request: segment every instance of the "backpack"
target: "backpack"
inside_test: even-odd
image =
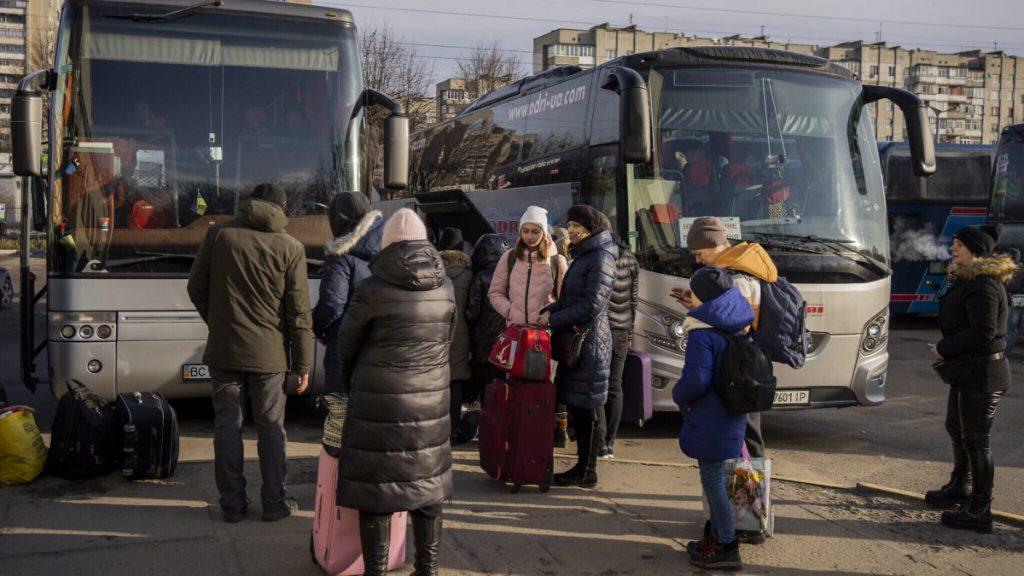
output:
[[[803,368],[809,344],[809,333],[805,325],[807,304],[798,289],[781,276],[774,282],[760,282],[761,293],[757,328],[753,333],[754,339],[773,361],[788,365],[793,368]]]
[[[560,264],[559,255],[556,253],[549,257],[549,266],[551,270],[552,276],[554,282],[552,291],[554,296],[558,298],[558,276],[560,272]],[[509,251],[506,260],[508,277],[510,278],[515,264],[515,249]]]
[[[771,358],[761,346],[747,334],[735,335],[713,327],[714,331],[726,339],[727,347],[721,365],[719,376],[713,387],[726,409],[737,414],[770,410],[773,406],[776,385]]]

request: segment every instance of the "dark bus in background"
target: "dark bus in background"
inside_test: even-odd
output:
[[[938,313],[937,294],[943,283],[952,235],[963,226],[985,224],[995,146],[940,144],[935,145],[936,171],[930,178],[917,177],[913,172],[909,148],[906,142],[879,142],[879,152],[886,192],[891,257],[893,270],[890,309],[891,314]]]
[[[1016,249],[1024,252],[1024,123],[1003,127],[996,151],[988,216],[990,222],[999,222],[1004,226],[999,247],[1003,249]]]

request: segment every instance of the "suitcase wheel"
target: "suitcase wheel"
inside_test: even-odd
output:
[[[510,493],[517,493],[520,489],[522,487],[522,483],[518,482],[514,482],[509,488]]]
[[[314,564],[318,564],[315,552],[314,541],[314,536],[312,532],[310,534],[309,549],[311,562]]]
[[[539,489],[541,493],[546,493],[550,490],[551,486],[551,482],[546,481],[539,484]]]

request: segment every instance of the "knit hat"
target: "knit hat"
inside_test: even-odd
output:
[[[690,279],[690,288],[701,302],[708,302],[718,297],[732,287],[732,278],[728,271],[720,268],[709,266],[705,266],[698,270]]]
[[[350,232],[358,225],[361,220],[371,209],[370,203],[364,193],[358,192],[339,192],[333,197],[330,204],[329,213],[330,226],[334,236],[341,236]]]
[[[454,250],[462,250],[464,242],[464,238],[460,229],[452,227],[446,227],[441,230],[439,239],[437,243],[437,248],[439,251]]]
[[[567,212],[567,217],[568,221],[573,221],[587,229],[591,234],[595,234],[605,229],[602,220],[603,214],[599,211],[591,206],[585,205],[573,205]]]
[[[426,228],[418,215],[413,211],[407,208],[402,208],[395,212],[384,224],[382,234],[382,249],[394,243],[403,241],[426,240],[427,236]]]
[[[702,249],[706,249],[728,244],[725,231],[725,224],[720,218],[711,216],[704,216],[694,220],[687,234],[686,240],[688,249],[692,251]]]
[[[549,232],[548,217],[548,213],[546,209],[538,206],[529,206],[523,214],[518,225],[521,227],[525,224],[534,224],[540,227],[545,232]]]
[[[262,200],[276,204],[284,209],[287,200],[287,196],[284,190],[279,185],[272,183],[261,183],[256,185],[251,194],[251,198]]]
[[[1001,232],[1001,224],[992,225],[968,226],[962,228],[954,234],[954,238],[959,240],[974,256],[979,257],[988,256],[992,254],[999,239]]]

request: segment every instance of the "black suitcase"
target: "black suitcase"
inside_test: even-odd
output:
[[[91,478],[111,472],[117,468],[121,457],[117,434],[117,417],[112,405],[76,380],[69,380],[66,384],[68,390],[60,399],[52,426],[51,445],[47,460],[47,469],[50,473],[71,480]]]
[[[116,403],[123,454],[122,475],[125,479],[132,480],[152,478],[167,478],[173,475],[177,464],[179,449],[179,439],[176,412],[159,393],[136,392],[119,394]]]

